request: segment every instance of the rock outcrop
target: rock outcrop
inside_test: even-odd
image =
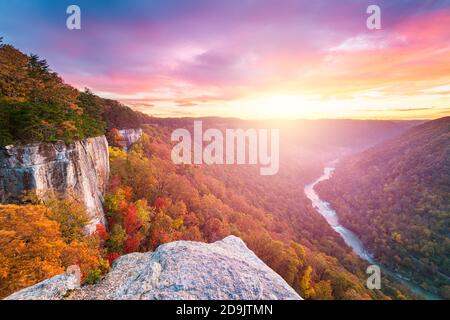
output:
[[[91,219],[87,232],[94,232],[96,223],[104,223],[103,202],[103,197],[107,185],[109,174],[109,163],[108,144],[105,136],[90,138],[67,145],[63,142],[51,143],[39,143],[20,146],[7,146],[0,149],[0,200],[3,204],[17,201],[22,195],[24,191],[34,189],[39,197],[44,199],[47,195],[55,193],[73,197],[79,201],[83,202]]]
[[[281,299],[288,299],[292,300],[301,298],[283,279],[260,260],[253,252],[249,250],[241,239],[233,236],[229,236],[223,240],[210,244],[187,241],[179,241],[161,245],[156,251],[147,253],[133,253],[121,257],[114,263],[113,267],[103,280],[94,285],[84,286],[77,290],[64,294],[57,294],[49,293],[41,283],[12,295],[7,299],[24,299],[42,296],[59,298],[66,295],[68,299],[83,300],[107,299],[112,300],[153,300],[176,299],[199,299],[204,300],[227,299],[241,299],[245,300],[264,299],[270,300]],[[71,287],[71,281],[66,278],[62,279],[58,276],[46,281],[47,287],[54,288],[58,282],[63,282],[60,287]]]
[[[66,273],[58,275],[32,286],[19,291],[5,298],[5,300],[62,300],[74,290],[80,288],[80,270],[78,266],[73,266],[68,268]]]
[[[124,129],[118,130],[119,135],[120,135],[123,140],[124,147],[125,151],[128,151],[141,137],[143,133],[143,131],[140,127],[135,129]]]

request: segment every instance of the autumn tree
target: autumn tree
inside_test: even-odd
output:
[[[308,266],[305,270],[303,275],[300,281],[299,287],[305,298],[313,298],[315,295],[315,291],[312,282],[312,274],[313,270],[311,266]]]
[[[3,297],[14,292],[65,271],[61,259],[61,253],[65,247],[65,243],[62,239],[58,223],[46,217],[46,213],[48,209],[42,206],[29,206],[1,205],[0,210],[0,259],[0,296]]]
[[[67,217],[63,218],[62,212],[53,212],[51,208],[41,205],[0,205],[0,212],[0,266],[0,296],[5,296],[23,288],[63,272],[69,266],[75,264],[79,265],[82,272],[82,280],[98,278],[107,271],[108,265],[101,257],[98,238],[94,236],[82,236],[83,220],[79,220],[80,226],[76,223],[78,215],[73,221],[71,211],[66,212]],[[64,203],[54,207],[56,211],[67,207]]]

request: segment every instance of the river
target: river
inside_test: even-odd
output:
[[[439,300],[440,298],[434,294],[426,291],[417,285],[408,280],[407,278],[380,265],[366,249],[357,235],[339,223],[339,219],[336,211],[331,208],[330,204],[320,198],[314,189],[315,186],[322,181],[330,179],[335,169],[332,165],[324,168],[323,174],[318,179],[304,187],[304,191],[306,195],[312,202],[312,204],[316,211],[325,218],[327,222],[343,239],[348,246],[352,248],[355,253],[364,260],[372,264],[379,265],[383,273],[387,274],[405,286],[411,291],[425,299],[430,300]]]

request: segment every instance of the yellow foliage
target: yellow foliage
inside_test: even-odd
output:
[[[0,297],[3,297],[18,290],[55,275],[62,273],[64,269],[61,263],[60,254],[66,244],[62,241],[58,223],[50,220],[45,216],[46,208],[42,206],[23,206],[9,205],[7,206],[0,206],[0,252],[3,252],[0,256]]]
[[[62,202],[54,202],[55,211],[42,205],[0,205],[0,298],[53,276],[64,272],[65,268],[74,264],[79,265],[85,278],[93,270],[98,270],[104,264],[100,257],[99,244],[95,237],[81,237],[82,232],[83,220],[72,219],[80,216],[71,214],[76,207],[69,209],[63,214],[62,210],[67,209],[69,204]],[[58,207],[55,203],[59,203]]]
[[[303,276],[300,280],[300,282],[299,286],[304,298],[314,298],[315,294],[315,291],[311,284],[311,277],[313,270],[311,266],[308,266],[305,271]]]

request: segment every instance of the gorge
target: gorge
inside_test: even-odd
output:
[[[328,224],[342,237],[345,242],[358,256],[372,265],[380,265],[371,254],[367,250],[357,235],[340,223],[337,212],[331,208],[330,204],[324,200],[323,201],[314,189],[315,186],[322,182],[330,179],[335,169],[334,164],[338,161],[334,161],[331,165],[325,167],[323,175],[313,182],[305,186],[304,191],[306,195],[311,201],[317,212],[324,217]],[[383,266],[380,266],[383,274],[393,278],[397,281],[405,286],[414,293],[428,300],[438,300],[441,298],[436,295],[425,290],[397,272],[392,271]]]

